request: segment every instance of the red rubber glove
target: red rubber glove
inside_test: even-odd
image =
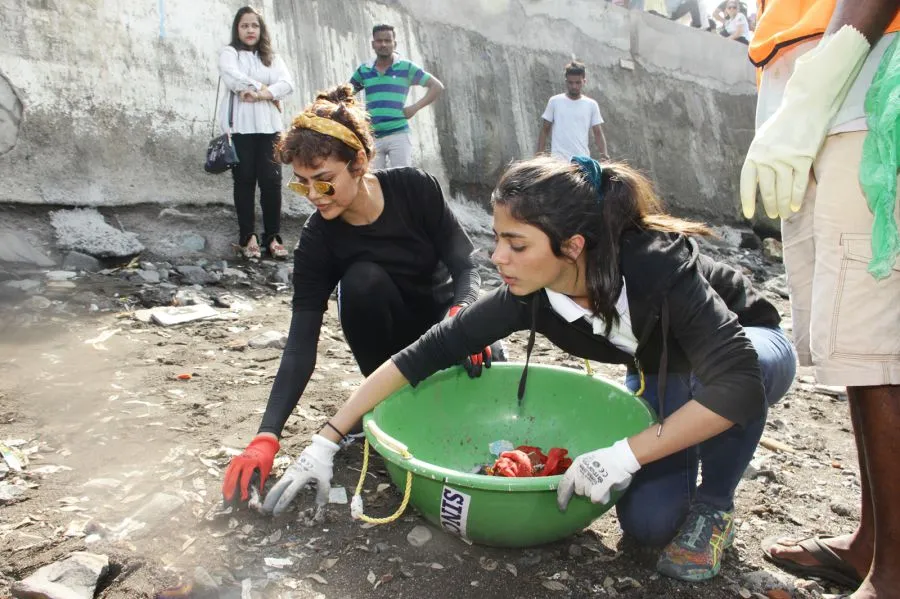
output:
[[[235,497],[235,493],[239,487],[241,493],[240,497],[241,501],[248,501],[251,480],[258,471],[260,495],[262,494],[264,485],[272,469],[275,456],[280,448],[279,440],[267,435],[260,435],[253,439],[242,454],[233,458],[226,471],[222,491],[225,502],[231,502]]]
[[[486,346],[481,352],[469,356],[463,361],[462,365],[466,370],[470,378],[475,378],[480,377],[483,368],[490,368],[492,363],[492,351],[490,346]],[[460,305],[454,305],[448,310],[447,317],[453,317],[464,307]]]

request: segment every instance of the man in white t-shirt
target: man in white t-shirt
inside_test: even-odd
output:
[[[589,134],[593,133],[598,152],[602,159],[608,159],[606,143],[601,126],[603,122],[599,107],[596,101],[582,94],[582,90],[586,80],[584,63],[573,61],[565,66],[566,93],[551,97],[542,116],[542,127],[538,137],[537,154],[544,152],[548,136],[550,137],[552,154],[567,161],[573,156],[579,155],[590,156],[589,141]]]

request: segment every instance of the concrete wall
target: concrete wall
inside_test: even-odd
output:
[[[448,88],[438,103],[416,115],[413,128],[418,164],[438,174],[453,193],[481,203],[509,160],[532,155],[546,99],[563,88],[562,65],[575,55],[589,64],[587,93],[600,103],[611,153],[648,171],[674,209],[726,222],[738,219],[737,181],[741,158],[752,136],[755,101],[752,71],[742,45],[644,13],[630,12],[598,0],[400,0],[370,1],[263,0],[260,4],[269,23],[275,46],[292,67],[298,89],[285,105],[289,115],[309,101],[316,90],[346,80],[358,63],[370,57],[370,25],[383,21],[396,25],[401,52],[437,75]],[[0,158],[0,202],[81,205],[230,202],[230,176],[207,176],[200,167],[210,130],[217,74],[215,66],[218,49],[228,41],[232,15],[244,2],[228,0],[0,0],[0,70],[15,88],[26,109],[16,146]]]

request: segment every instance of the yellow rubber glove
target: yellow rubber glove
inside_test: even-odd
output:
[[[797,60],[794,71],[787,84],[782,102],[777,110],[758,130],[750,147],[742,169],[740,186],[743,215],[751,219],[755,211],[757,183],[765,211],[770,218],[787,217],[800,209],[807,187],[811,166],[826,136],[831,122],[841,106],[870,50],[870,44],[860,32],[847,24],[835,34],[827,36],[812,50]]]

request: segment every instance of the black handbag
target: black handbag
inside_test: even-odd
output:
[[[204,168],[208,173],[219,174],[224,172],[233,168],[239,163],[239,159],[231,138],[231,130],[233,127],[233,115],[234,93],[230,93],[228,131],[222,135],[214,138],[209,143],[206,154],[206,158]],[[217,92],[214,110],[213,123],[215,122],[215,116],[217,108],[219,92],[219,85],[217,85]]]

